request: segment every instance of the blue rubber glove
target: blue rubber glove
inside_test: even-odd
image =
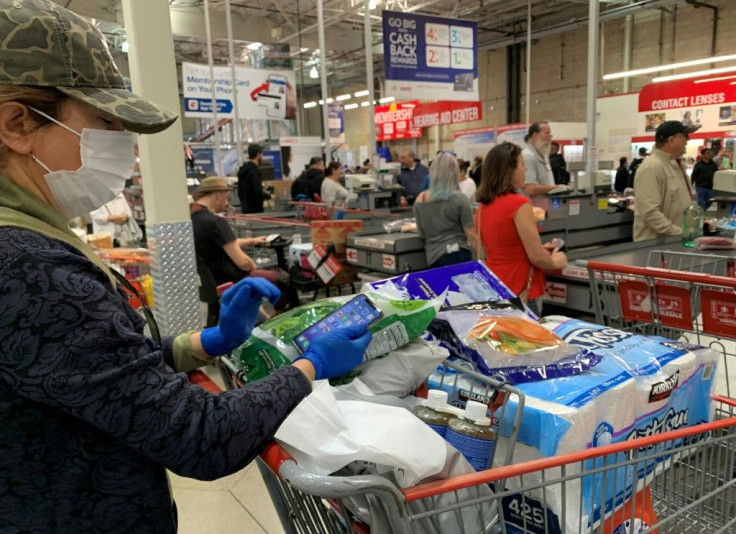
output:
[[[229,353],[246,341],[255,326],[261,304],[264,297],[272,303],[277,302],[281,295],[280,290],[270,282],[262,278],[248,278],[243,279],[230,288],[222,295],[220,309],[220,317],[218,326],[203,330],[201,334],[201,342],[204,349],[210,356],[217,356]]]
[[[339,328],[318,337],[312,342],[302,356],[296,360],[306,359],[312,363],[315,369],[317,380],[343,376],[362,363],[365,352],[372,339],[372,335],[367,329],[367,325],[352,325],[348,327]]]

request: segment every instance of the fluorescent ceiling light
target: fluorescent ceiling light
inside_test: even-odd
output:
[[[317,103],[315,102],[309,102],[304,104],[304,108],[313,108],[317,106]]]
[[[375,10],[377,7],[377,0],[369,0],[369,10]]]
[[[362,107],[368,107],[370,105],[370,101],[363,101],[365,102],[361,102],[360,105]]]
[[[351,94],[344,94],[336,97],[336,99],[339,103],[339,101],[344,101],[349,99],[353,97],[352,96]]]
[[[262,47],[262,43],[258,42],[252,42],[247,45],[247,48],[250,50],[256,50]]]
[[[319,105],[324,105],[324,100],[321,99],[318,101]]]
[[[730,76],[726,76],[710,78],[702,80],[697,80],[693,82],[696,84],[705,83],[710,82],[719,81],[736,78],[736,75],[732,75]]]
[[[726,67],[701,71],[672,75],[653,78],[652,82],[656,83],[675,80],[704,76],[726,72],[736,71],[736,66],[732,66],[730,67]]]
[[[365,96],[368,96],[370,93],[370,91],[366,89],[366,90],[359,91],[354,93],[354,96],[357,98]]]
[[[724,56],[720,56],[675,63],[653,67],[620,72],[617,73],[607,74],[603,76],[603,80],[610,80],[653,73],[662,71],[712,63],[736,59],[736,55],[726,55]]]
[[[329,104],[333,103],[333,98],[329,97],[326,100],[326,102]]]
[[[316,67],[313,66],[310,71],[309,73],[309,77],[312,79],[316,79],[319,78],[319,74],[316,68]]]
[[[121,52],[127,54],[129,51],[129,43],[126,38],[121,44]]]
[[[344,106],[344,109],[347,110],[355,109],[359,107],[360,106],[356,103],[352,103]]]
[[[386,97],[379,99],[379,103],[387,103],[395,101],[395,97]]]

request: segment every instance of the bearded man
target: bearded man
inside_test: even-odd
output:
[[[552,140],[552,135],[549,123],[545,121],[532,123],[525,138],[526,146],[522,152],[526,168],[526,177],[524,189],[525,194],[531,198],[544,195],[557,187],[549,159],[550,147]]]

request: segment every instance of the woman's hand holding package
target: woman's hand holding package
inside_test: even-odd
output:
[[[255,326],[261,304],[264,297],[274,304],[280,297],[282,292],[274,285],[263,278],[245,278],[226,291],[222,296],[221,303],[220,320],[218,326],[203,330],[201,334],[201,342],[204,349],[209,355],[216,356],[227,354],[246,341]]]
[[[372,335],[367,329],[367,325],[352,325],[352,326],[336,329],[315,339],[304,353],[297,361],[305,359],[313,364],[317,380],[342,376],[348,373],[362,362],[366,350],[372,339]]]

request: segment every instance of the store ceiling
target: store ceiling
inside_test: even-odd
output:
[[[305,85],[318,85],[320,80],[309,79],[308,72],[315,63],[317,43],[317,0],[230,0],[236,46],[235,51],[236,62],[248,64],[248,42],[285,42],[291,45],[299,80]],[[526,38],[528,0],[377,0],[376,9],[371,11],[374,50],[375,72],[382,72],[381,38],[381,12],[385,9],[477,21],[479,47],[486,50],[497,49]],[[365,50],[363,38],[364,5],[362,0],[323,0],[328,53],[328,82],[332,89],[365,82]],[[178,61],[207,62],[203,18],[204,0],[169,0]],[[531,0],[532,26],[535,37],[559,33],[587,24],[588,0]],[[121,0],[54,0],[60,4],[81,14],[99,20],[113,47],[119,47],[125,39]],[[601,20],[616,19],[632,13],[639,15],[676,4],[679,0],[600,0]],[[228,48],[225,39],[225,0],[209,0],[214,39],[213,57],[216,63],[228,64]]]

